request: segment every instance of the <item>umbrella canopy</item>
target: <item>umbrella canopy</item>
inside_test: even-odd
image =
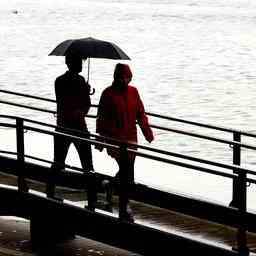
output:
[[[71,54],[72,55],[76,55],[84,59],[89,58],[96,58],[117,59],[130,60],[130,59],[123,50],[121,50],[118,46],[113,43],[97,39],[90,37],[87,38],[66,40],[59,44],[49,55],[64,56]]]

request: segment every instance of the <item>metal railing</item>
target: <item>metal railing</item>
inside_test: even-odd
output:
[[[237,190],[239,191],[239,197],[237,202],[238,212],[240,219],[243,219],[247,211],[246,204],[247,182],[256,184],[256,180],[251,178],[247,178],[246,173],[256,175],[255,171],[235,165],[228,165],[189,156],[172,152],[162,150],[141,145],[137,145],[138,149],[143,149],[146,153],[133,149],[134,144],[125,143],[115,140],[94,134],[90,134],[90,138],[84,138],[50,130],[48,129],[54,127],[54,125],[42,123],[32,120],[13,116],[1,115],[0,117],[3,118],[15,120],[15,124],[11,124],[7,122],[0,123],[0,126],[11,127],[16,129],[17,155],[17,160],[19,164],[18,190],[28,192],[28,187],[25,180],[26,176],[24,172],[25,157],[30,157],[25,154],[24,143],[24,131],[31,131],[52,136],[58,135],[59,136],[63,136],[73,140],[77,140],[94,145],[101,145],[107,148],[119,150],[124,163],[120,169],[120,173],[127,173],[127,162],[128,154],[131,153],[144,158],[190,169],[219,176],[225,178],[230,178],[236,181]],[[242,252],[246,247],[246,230],[241,220],[241,224],[238,230],[238,246]],[[120,202],[125,201],[126,203],[128,194],[126,193],[119,193]],[[221,172],[221,171],[213,169],[213,167],[220,167],[227,170],[235,172],[233,173]],[[28,125],[26,123],[41,125],[45,128],[39,128]],[[202,163],[212,166],[207,168],[197,164]],[[195,163],[184,163],[183,159],[189,160]],[[182,160],[175,160],[168,158],[172,156]],[[94,205],[94,202],[88,202],[88,205]],[[94,210],[94,208],[89,206],[90,210]],[[37,160],[44,161],[43,159],[37,158]],[[123,213],[119,210],[119,216]],[[82,171],[79,167],[75,169]],[[93,175],[92,173],[91,179],[93,179]],[[126,182],[121,180],[120,180],[120,182]],[[245,143],[244,146],[248,146]],[[159,155],[155,155],[156,152]]]
[[[256,138],[256,134],[251,133],[239,130],[232,129],[213,125],[191,121],[153,113],[147,112],[147,115],[164,120],[171,121],[175,122],[209,129],[217,131],[220,131],[232,134],[234,140],[228,140],[221,138],[198,133],[191,132],[180,129],[171,128],[152,124],[150,126],[155,129],[162,130],[168,132],[176,133],[210,141],[212,141],[232,146],[233,150],[233,165],[241,165],[241,149],[244,148],[255,150],[256,146],[248,144],[241,143],[242,136],[248,136],[246,137]],[[0,103],[6,104],[18,107],[54,114],[56,113],[56,111],[27,105],[8,101],[6,100],[0,100]],[[25,97],[29,98],[43,101],[51,103],[57,103],[54,99],[45,98],[27,94],[15,92],[7,90],[0,90],[0,93],[4,93],[17,96]],[[235,179],[233,182],[233,196],[230,205],[237,208],[237,203],[239,199],[239,191],[237,191],[237,186]],[[96,115],[87,115],[87,117],[96,118]],[[99,106],[93,103],[92,107],[96,108]]]
[[[160,126],[151,124],[152,128],[199,138],[229,145],[232,145],[233,151],[233,164],[230,165],[207,160],[173,152],[158,149],[141,145],[137,145],[137,148],[142,149],[150,153],[145,153],[132,149],[132,144],[126,143],[126,144],[107,138],[102,137],[95,134],[90,134],[90,139],[87,139],[60,133],[46,129],[40,129],[35,127],[24,125],[24,122],[28,122],[48,127],[55,128],[55,125],[47,124],[41,122],[28,119],[1,115],[0,118],[11,118],[16,120],[16,124],[0,123],[0,126],[16,127],[17,135],[17,159],[22,167],[26,155],[24,151],[24,130],[30,130],[36,132],[47,134],[52,136],[57,135],[66,136],[76,140],[77,139],[93,145],[101,144],[105,147],[112,147],[120,150],[123,155],[124,163],[129,152],[137,155],[137,156],[149,159],[183,167],[223,177],[233,179],[233,186],[232,201],[230,205],[239,209],[239,213],[242,220],[247,210],[246,202],[247,194],[247,182],[255,184],[256,180],[251,178],[247,178],[247,174],[256,175],[255,171],[250,169],[241,167],[241,149],[244,148],[256,150],[256,146],[244,143],[241,143],[241,137],[246,136],[256,138],[255,134],[233,129],[189,121],[151,113],[146,113],[150,116],[171,121],[179,122],[195,126],[226,132],[233,134],[233,140],[228,140],[203,134],[190,132],[183,130]],[[53,114],[55,111],[1,100],[0,103],[46,112]],[[242,224],[239,229],[238,240],[239,248],[246,248],[246,231]],[[4,90],[0,90],[0,92],[11,94],[18,96],[26,97],[55,103],[55,100],[29,95]],[[24,181],[25,179],[21,170],[18,187],[22,191],[26,191],[27,187]],[[183,160],[189,160],[198,163],[206,164],[211,166],[211,168],[205,167],[195,164],[189,164],[184,162]],[[212,167],[219,167],[232,171],[232,173],[222,172],[218,170],[212,169]],[[180,161],[169,159],[168,156],[175,157],[181,159]],[[124,164],[123,167],[123,172],[127,171]],[[163,155],[161,157],[155,153]],[[97,107],[97,105],[92,105],[93,107]],[[96,117],[92,115],[88,117]],[[105,143],[102,142],[104,139]]]

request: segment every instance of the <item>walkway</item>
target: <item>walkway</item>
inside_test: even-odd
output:
[[[135,223],[141,224],[152,228],[170,233],[183,237],[230,250],[237,247],[236,243],[237,229],[197,218],[141,203],[131,200],[130,205],[133,211],[135,219]],[[7,219],[6,224],[1,217],[0,222],[0,232],[2,232],[0,238],[0,251],[9,253],[14,249],[25,254],[5,254],[8,255],[38,255],[31,251],[29,240],[29,222],[24,220],[19,220]],[[54,248],[52,246],[49,250],[56,250],[57,255],[79,255],[83,256],[90,255],[118,255],[122,256],[131,255],[138,255],[133,253],[122,250],[88,239],[77,236],[76,239],[57,244]],[[59,186],[57,193],[66,198],[65,203],[83,207],[86,203],[83,198],[85,193],[78,190],[60,188]],[[113,196],[113,207],[112,211],[105,212],[105,195],[100,192],[99,196],[97,212],[101,212],[116,217],[118,216],[117,201],[117,197]],[[251,233],[247,233],[248,243],[252,255],[256,255],[256,234]],[[16,178],[5,175],[1,175],[1,179],[4,184],[15,185]],[[33,182],[29,184],[31,188],[35,188],[39,191],[44,191],[44,186],[38,183]],[[46,250],[39,255],[47,255],[48,251]]]

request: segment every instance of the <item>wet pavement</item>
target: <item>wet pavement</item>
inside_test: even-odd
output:
[[[68,256],[132,256],[138,256],[140,255],[130,252],[95,241],[78,236],[73,239],[53,245],[36,250],[32,250],[30,242],[29,221],[20,218],[8,217],[0,217],[0,256]]]
[[[139,256],[139,255],[125,250],[114,247],[89,239],[83,237],[77,236],[75,238],[46,247],[37,250],[33,250],[30,241],[30,224],[29,220],[15,217],[0,216],[0,256],[68,256]],[[63,196],[71,203],[81,206],[81,200],[84,200],[85,192],[69,189],[61,188],[57,188],[58,195]],[[1,183],[11,186],[17,186],[17,178],[9,175],[0,174]],[[45,185],[35,182],[29,181],[29,187],[42,193],[45,189]],[[85,201],[82,202],[84,205]]]

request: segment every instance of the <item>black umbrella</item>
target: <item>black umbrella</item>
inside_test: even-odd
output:
[[[130,60],[130,59],[123,50],[121,50],[118,46],[113,43],[97,39],[90,37],[87,38],[75,39],[66,40],[59,44],[49,55],[62,56],[71,55],[75,55],[80,57],[83,59],[87,59],[88,57],[88,76],[87,80],[89,83],[89,80],[90,58],[96,58],[117,59]]]

